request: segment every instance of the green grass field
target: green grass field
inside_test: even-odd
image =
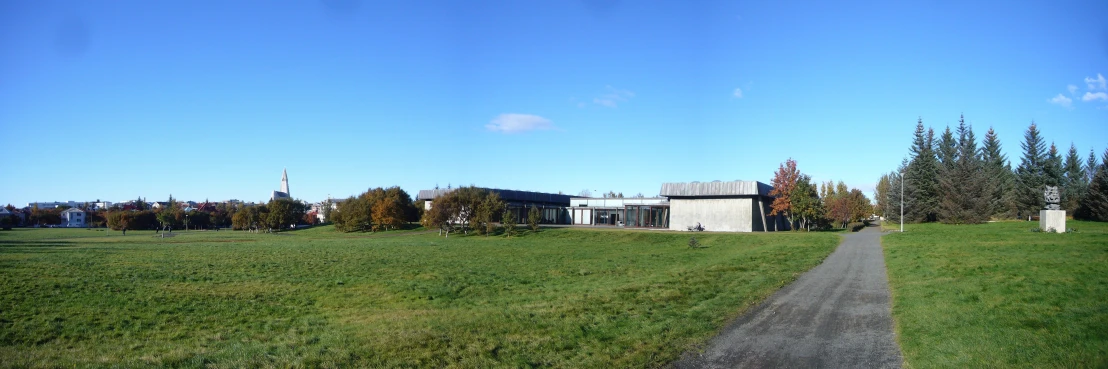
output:
[[[179,232],[175,238],[155,238],[153,232],[129,231],[125,238],[121,233],[79,229],[47,229],[0,231],[0,367],[351,367],[660,367],[711,337],[728,320],[822,261],[840,240],[833,233],[694,234],[708,248],[688,249],[689,233],[582,229],[551,229],[510,239],[475,236],[442,238],[421,230],[345,235],[324,227],[274,235],[237,232]]]
[[[935,224],[906,225],[906,233],[887,234],[883,240],[893,299],[893,312],[899,341],[908,365],[915,368],[948,367],[953,368],[1002,367],[1048,368],[1108,367],[1108,224],[1070,221],[1066,226],[1078,229],[1077,233],[1062,234],[1032,233],[1037,222],[1008,222],[959,226]]]

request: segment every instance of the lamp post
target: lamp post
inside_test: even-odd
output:
[[[185,214],[185,231],[189,230],[188,229],[188,214]]]
[[[904,177],[902,172],[900,178],[901,185],[900,208],[900,232],[903,233],[904,231],[903,225],[904,209]]]

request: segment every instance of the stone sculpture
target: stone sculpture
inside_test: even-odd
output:
[[[1066,231],[1065,220],[1065,211],[1060,209],[1060,195],[1056,186],[1046,186],[1044,192],[1044,199],[1046,204],[1045,209],[1040,210],[1040,229],[1047,232],[1053,232],[1062,233]]]
[[[1056,186],[1046,186],[1044,193],[1044,199],[1046,204],[1045,209],[1048,210],[1060,210],[1060,197],[1058,189]]]

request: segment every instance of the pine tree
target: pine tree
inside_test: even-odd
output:
[[[942,200],[940,204],[941,214],[941,219],[944,223],[959,224],[972,224],[984,222],[989,217],[989,199],[987,195],[987,187],[982,170],[982,164],[977,154],[976,140],[971,127],[966,125],[962,118],[957,129],[957,148],[953,161],[940,180],[942,191]]]
[[[1012,187],[1013,176],[1010,167],[1006,164],[1007,158],[1002,152],[1002,146],[994,129],[990,127],[983,141],[981,150],[983,170],[985,177],[987,189],[986,194],[989,199],[990,216],[1002,218],[1008,218],[1015,215],[1010,214],[1009,207],[1010,194]]]
[[[1044,207],[1043,192],[1045,182],[1046,150],[1044,142],[1036,125],[1033,121],[1024,136],[1025,140],[1020,146],[1024,150],[1020,165],[1015,170],[1016,177],[1015,202],[1019,216],[1022,217],[1036,213]]]
[[[1073,216],[1078,219],[1101,221],[1108,221],[1108,149],[1106,149],[1099,165],[1088,188],[1086,195],[1080,202],[1077,210]]]
[[[934,132],[929,128],[925,134],[921,117],[917,123],[917,127],[914,134],[914,140],[911,149],[912,159],[905,174],[905,189],[906,205],[905,214],[906,220],[917,222],[930,222],[937,220],[939,198],[938,193],[939,188],[938,181],[939,164],[936,158],[934,150]]]
[[[1064,178],[1063,161],[1053,141],[1048,151],[1044,167],[1044,184],[1047,186],[1063,186],[1064,182]]]
[[[936,149],[937,158],[940,164],[940,175],[943,175],[943,172],[952,170],[957,160],[958,151],[958,144],[949,126],[947,126],[941,136]],[[964,119],[962,123],[964,126]]]
[[[1094,150],[1091,148],[1085,165],[1086,177],[1087,182],[1091,184],[1094,176],[1098,169],[1099,165],[1098,165]]]
[[[1080,200],[1087,191],[1088,184],[1082,162],[1078,154],[1075,146],[1071,143],[1070,149],[1066,157],[1063,168],[1064,172],[1064,184],[1062,192],[1062,207],[1071,214],[1075,211]]]

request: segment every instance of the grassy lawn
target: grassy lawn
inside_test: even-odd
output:
[[[979,367],[1108,367],[1108,224],[1071,221],[1066,224],[1080,232],[1067,234],[1032,233],[1038,222],[1009,222],[959,226],[935,224],[906,225],[906,234],[894,233],[883,237],[883,243],[893,297],[893,312],[899,341],[908,365],[917,368],[947,367],[956,368]]]
[[[832,233],[695,234],[706,249],[688,249],[689,233],[585,229],[551,229],[510,239],[475,236],[442,238],[422,231],[398,231],[375,234],[342,234],[325,227],[274,235],[237,232],[178,232],[176,237],[161,239],[145,231],[113,232],[79,229],[14,230],[0,235],[0,367],[116,366],[209,367],[307,366],[454,367],[660,367],[712,336],[725,322],[823,260],[840,241]]]

